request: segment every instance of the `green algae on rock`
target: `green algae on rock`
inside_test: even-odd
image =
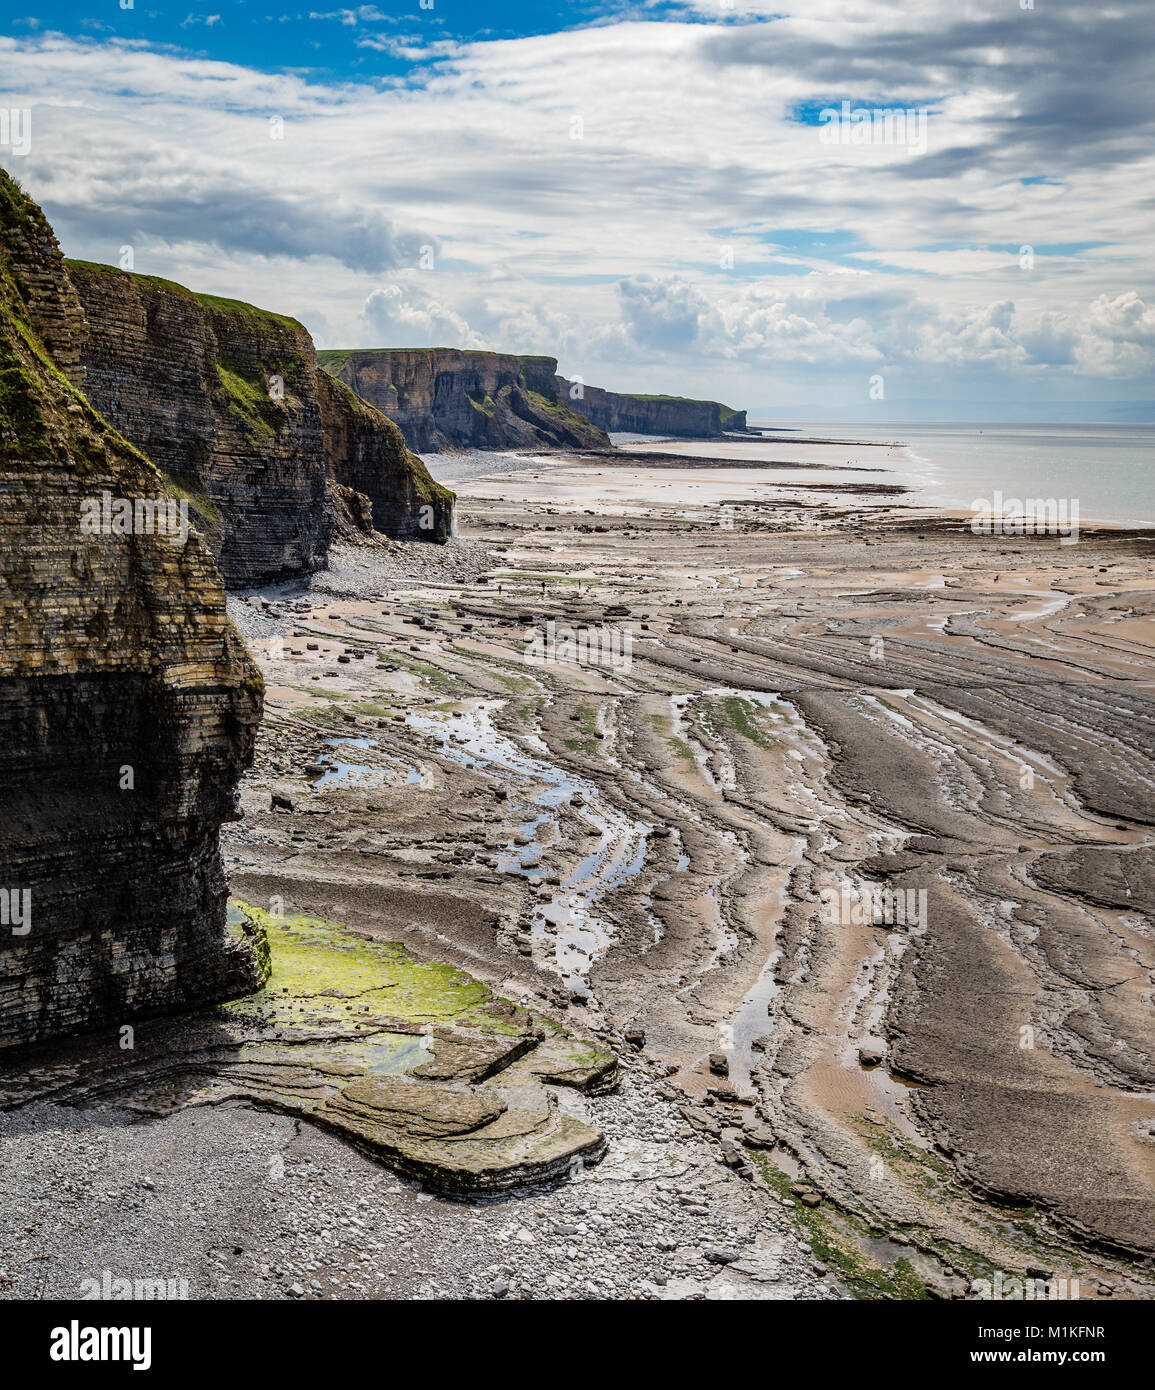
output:
[[[110,1103],[154,1117],[188,1106],[240,1102],[289,1113],[324,1127],[407,1175],[449,1192],[498,1189],[559,1176],[601,1156],[607,1144],[601,1130],[560,1108],[551,1087],[565,1085],[592,1093],[615,1084],[616,1058],[494,994],[481,982],[450,965],[421,963],[396,943],[371,940],[317,917],[274,914],[234,901],[228,915],[233,937],[246,940],[264,972],[263,988],[203,1013],[141,1026],[131,1055],[97,1039],[25,1053],[10,1074],[0,1070],[0,1109],[21,1105],[49,1092],[65,1104]]]
[[[318,917],[274,915],[238,902],[231,913],[266,937],[272,966],[262,992],[228,1004],[223,1012],[259,1022],[276,1032],[271,1048],[247,1044],[246,1062],[270,1066],[279,1089],[278,1105],[301,1112],[400,1169],[433,1185],[459,1190],[502,1187],[562,1173],[576,1160],[599,1158],[606,1144],[599,1130],[559,1110],[547,1084],[570,1084],[590,1091],[613,1083],[616,1059],[562,1033],[525,1010],[492,995],[486,986],[451,965],[419,963],[399,944],[364,939]],[[275,1071],[283,1066],[308,1074],[308,1051],[316,1048],[326,1081],[322,1100],[310,1076],[302,1088]]]

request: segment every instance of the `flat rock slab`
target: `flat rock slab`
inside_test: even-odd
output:
[[[345,1086],[325,1107],[326,1113],[345,1113],[359,1116],[371,1123],[417,1139],[457,1137],[475,1131],[499,1118],[508,1107],[493,1095],[486,1097],[468,1087],[448,1086],[395,1076],[363,1076]]]
[[[64,1104],[112,1104],[159,1116],[186,1107],[240,1100],[293,1114],[335,1132],[395,1168],[445,1191],[497,1189],[564,1174],[601,1157],[607,1145],[601,1130],[558,1105],[553,1085],[600,1090],[616,1082],[617,1060],[586,1039],[559,1032],[554,1024],[496,997],[479,981],[452,966],[420,963],[398,945],[359,938],[337,924],[315,918],[276,916],[236,902],[229,911],[232,931],[255,939],[269,971],[261,990],[211,1011],[138,1025],[130,1051],[103,1034],[5,1053],[0,1064],[0,1108],[15,1108],[50,1094]]]

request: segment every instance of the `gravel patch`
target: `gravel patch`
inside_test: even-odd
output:
[[[0,1258],[0,1298],[79,1297],[84,1278],[185,1280],[188,1298],[545,1299],[821,1299],[841,1296],[815,1272],[812,1256],[775,1198],[719,1161],[718,1146],[685,1128],[676,1105],[656,1095],[657,1082],[640,1059],[614,1094],[590,1099],[565,1093],[559,1103],[585,1109],[611,1140],[608,1157],[564,1182],[478,1198],[450,1199],[420,1189],[335,1138],[296,1120],[227,1104],[147,1120],[123,1111],[37,1105],[0,1116],[0,1228],[10,1233]]]

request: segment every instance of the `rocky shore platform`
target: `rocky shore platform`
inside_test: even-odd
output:
[[[975,536],[962,522],[871,494],[728,499],[641,486],[598,460],[565,455],[511,471],[465,467],[455,479],[460,533],[428,568],[429,546],[337,547],[331,567],[305,584],[230,597],[229,608],[265,674],[266,712],[238,821],[222,835],[234,909],[281,931],[313,931],[469,982],[490,1013],[436,1020],[431,1072],[426,1022],[336,979],[332,998],[294,1008],[267,993],[217,1011],[211,1028],[258,1032],[228,1065],[187,1078],[178,1105],[163,1109],[144,1059],[50,1077],[3,1103],[0,1208],[16,1231],[0,1280],[8,1296],[70,1293],[78,1271],[145,1269],[188,1278],[203,1297],[962,1298],[993,1274],[1078,1280],[1082,1299],[1150,1298],[1155,1287],[1155,1110],[1150,1040],[1155,896],[1152,653],[1155,547],[1143,534],[1084,529],[1074,547],[1046,537]],[[378,1141],[411,1125],[405,1086],[452,1091],[457,1108],[427,1098],[421,1146],[503,1121],[521,1106],[569,1132],[564,1165],[489,1191],[439,1183]],[[269,1079],[290,1034],[320,1006],[341,1018],[340,1039],[309,1037],[293,1087]],[[314,1088],[327,1046],[356,1074]],[[564,1046],[582,1084],[559,1075],[554,1046]],[[394,1060],[376,1068],[363,1049],[381,1045]]]

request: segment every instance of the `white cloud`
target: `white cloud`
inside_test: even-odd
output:
[[[396,347],[451,346],[470,348],[482,345],[481,341],[461,315],[432,297],[396,283],[374,290],[366,300],[361,313],[368,331],[368,345]]]
[[[698,337],[700,320],[708,310],[707,302],[689,283],[681,279],[657,281],[648,275],[643,274],[622,281],[619,286],[621,297],[621,315],[631,338],[643,347],[659,349],[665,351],[685,349]]]
[[[1150,281],[1155,235],[1145,197],[1155,171],[1148,111],[1124,67],[1120,109],[1064,110],[1059,97],[1078,79],[1072,48],[1082,22],[1069,5],[1047,22],[1067,36],[1051,54],[1036,15],[977,0],[876,3],[815,0],[794,18],[744,26],[625,22],[515,40],[421,47],[422,68],[363,84],[314,81],[123,43],[0,39],[5,104],[34,106],[32,151],[17,172],[54,218],[67,253],[115,262],[122,244],[134,245],[137,268],[296,313],[332,346],[370,346],[373,336],[556,353],[567,370],[640,389],[686,390],[721,370],[754,384],[771,367],[865,372],[895,361],[917,371],[1061,372],[1118,377],[1150,371],[1155,356]],[[874,91],[935,106],[927,156],[821,145],[815,128],[790,119],[797,104],[843,95],[869,101]],[[316,16],[366,26],[388,18],[364,5]],[[414,269],[422,245],[437,247],[436,271]],[[1033,270],[1020,267],[1020,244],[1037,248]],[[284,140],[269,139],[271,116],[283,120]],[[719,267],[728,246],[735,268]]]

